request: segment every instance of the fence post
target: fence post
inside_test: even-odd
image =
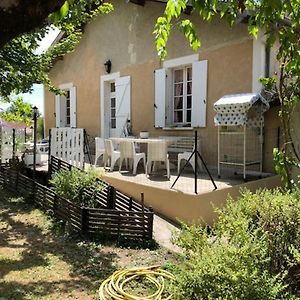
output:
[[[55,192],[53,200],[53,208],[52,208],[54,213],[55,213],[57,209],[58,197],[58,196]]]
[[[143,238],[145,238],[145,219],[144,204],[144,193],[141,193],[141,197],[142,211],[142,220],[143,234]]]
[[[107,203],[107,209],[115,209],[116,197],[116,191],[114,187],[113,186],[109,186],[109,189]]]
[[[15,187],[16,191],[18,191],[19,177],[19,172],[16,172],[16,176]]]
[[[31,189],[32,198],[33,202],[36,202],[36,182],[34,181],[32,181],[32,191]]]
[[[81,209],[81,231],[82,235],[85,235],[88,231],[88,212],[87,208],[83,207]]]
[[[12,154],[13,161],[15,159],[16,147],[16,141],[15,128],[13,128],[12,132],[13,130],[13,156]]]
[[[150,211],[148,223],[149,229],[148,228],[149,232],[149,236],[151,240],[153,237],[153,223],[154,213],[152,205],[151,207],[150,205],[149,210]]]
[[[133,197],[130,197],[129,200],[129,211],[133,210],[132,209],[133,201]]]

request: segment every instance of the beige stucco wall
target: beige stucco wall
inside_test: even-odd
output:
[[[104,176],[105,181],[112,185],[125,194],[133,197],[136,199],[141,199],[141,193],[144,193],[145,205],[153,207],[154,211],[175,222],[179,220],[191,224],[199,224],[199,223],[211,225],[216,219],[216,214],[214,208],[225,206],[229,194],[234,200],[239,197],[241,188],[246,188],[253,192],[260,188],[275,188],[280,186],[280,181],[278,176],[271,177],[223,189],[213,191],[203,194],[197,195],[184,193],[179,191],[162,189],[127,181],[122,180],[108,176]]]
[[[131,75],[131,99],[132,115],[131,119],[134,135],[143,130],[148,130],[154,135],[192,135],[193,131],[167,131],[159,129],[154,129],[154,70],[160,67],[154,44],[153,30],[157,17],[163,15],[164,4],[152,2],[147,2],[146,6],[142,7],[121,1],[112,1],[115,8],[114,12],[104,16],[99,17],[86,26],[82,40],[74,52],[67,55],[61,60],[56,63],[50,72],[50,77],[56,85],[72,82],[77,87],[77,127],[84,127],[92,137],[100,135],[100,77],[105,74],[103,64],[109,58],[112,62],[112,72],[120,72],[121,76],[126,75]],[[202,139],[202,146],[203,155],[209,165],[215,165],[217,158],[217,132],[213,122],[213,103],[225,94],[244,92],[251,92],[252,84],[252,41],[249,37],[246,24],[240,24],[231,30],[223,21],[216,19],[211,24],[201,22],[197,16],[191,16],[200,34],[202,45],[199,51],[199,59],[208,59],[208,76],[207,127],[198,130]],[[168,44],[168,59],[194,54],[190,48],[183,34],[173,31]],[[55,95],[45,91],[45,126],[47,130],[55,125]]]
[[[161,3],[149,3],[144,7],[117,1],[113,1],[115,9],[111,14],[99,17],[86,26],[82,40],[73,53],[67,55],[55,64],[50,73],[51,78],[56,85],[72,82],[77,88],[77,127],[85,127],[91,135],[99,135],[100,131],[100,76],[105,74],[103,64],[109,57],[112,62],[112,72],[120,71],[122,76],[127,74],[132,76],[132,108],[137,102],[146,103],[142,110],[151,106],[148,116],[152,115],[153,107],[153,70],[159,66],[159,61],[155,48],[153,30],[157,17],[162,15],[164,7]],[[242,25],[232,30],[228,29],[222,21],[216,21],[212,24],[200,23],[196,17],[202,41],[201,52],[210,49],[217,49],[230,44],[248,40],[246,26]],[[168,59],[193,54],[184,36],[173,31],[168,48]],[[46,91],[45,96],[45,120],[47,129],[55,125],[54,114],[54,95]],[[138,131],[141,126],[137,119],[134,123]],[[152,128],[154,120],[146,120]],[[132,70],[136,72],[131,74],[130,66],[134,66]],[[139,77],[140,82],[136,81]]]

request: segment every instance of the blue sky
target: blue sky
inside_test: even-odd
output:
[[[25,101],[33,105],[34,106],[38,107],[38,108],[42,115],[44,115],[44,90],[43,85],[39,84],[34,84],[32,93],[21,94],[18,96],[22,96]],[[37,54],[43,51],[49,47],[59,32],[60,31],[56,28],[52,28],[49,32],[42,41],[41,40],[40,46],[37,50]],[[9,105],[10,104],[4,104],[0,103],[0,108],[6,109]]]

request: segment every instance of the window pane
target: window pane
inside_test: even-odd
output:
[[[181,97],[177,97],[175,98],[174,99],[174,107],[175,111],[177,109],[182,109],[183,107],[183,98]]]
[[[186,116],[186,121],[187,123],[191,123],[191,110],[187,110],[186,113],[187,113]]]
[[[66,115],[69,116],[70,114],[70,110],[69,106],[66,110]]]
[[[116,113],[116,111],[113,107],[111,110],[111,116],[113,119],[116,115],[115,111]]]
[[[179,96],[183,95],[183,83],[178,83],[180,84],[175,84],[174,87],[174,96]]]
[[[187,96],[187,107],[188,109],[192,108],[192,96]]]
[[[70,124],[70,116],[67,116],[66,121],[66,126],[68,127]]]
[[[187,92],[188,96],[190,94],[192,94],[192,82],[188,82],[187,85]]]
[[[115,98],[111,98],[111,108],[115,108],[116,104],[116,99]]]
[[[115,84],[113,81],[110,85],[110,90],[111,92],[115,92]]]
[[[111,128],[116,128],[116,119],[111,119]]]
[[[175,83],[182,82],[183,82],[183,69],[179,70],[175,70],[174,73],[174,81]]]
[[[70,99],[70,91],[68,89],[66,92],[66,98],[69,99]]]
[[[192,68],[190,67],[188,68],[187,69],[187,80],[190,81],[192,80]]]
[[[177,123],[182,123],[183,121],[183,111],[174,111],[174,122]]]

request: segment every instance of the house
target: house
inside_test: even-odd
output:
[[[165,5],[158,1],[146,1],[144,6],[113,0],[114,11],[108,15],[98,17],[86,26],[82,39],[76,50],[55,63],[49,75],[54,84],[67,91],[67,96],[57,96],[45,90],[45,130],[54,127],[76,127],[85,128],[91,137],[121,136],[129,122],[134,136],[144,130],[155,136],[170,135],[192,135],[195,129],[201,138],[201,151],[208,165],[217,165],[217,130],[215,126],[213,104],[224,95],[241,93],[258,92],[262,89],[257,79],[275,71],[274,51],[267,48],[262,35],[255,39],[250,38],[245,22],[241,22],[233,28],[229,28],[224,20],[214,19],[211,24],[202,22],[196,15],[189,16],[196,26],[200,35],[202,45],[197,53],[193,52],[183,34],[174,30],[171,35],[168,45],[168,57],[161,65],[155,48],[153,30],[157,17],[162,16]],[[279,108],[275,106],[265,113],[264,155],[264,171],[273,172],[272,149],[278,145],[280,137],[278,114]],[[110,72],[105,71],[110,66]]]

